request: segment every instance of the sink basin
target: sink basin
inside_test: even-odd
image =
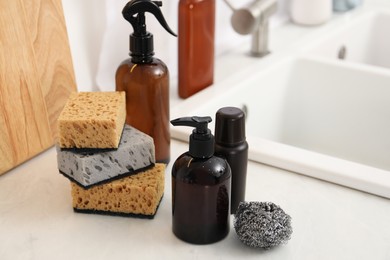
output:
[[[190,103],[173,109],[171,118],[194,115],[209,115],[213,117],[218,109],[225,106],[233,106],[240,107],[247,111],[247,137],[249,145],[249,159],[364,191],[385,197],[390,198],[390,70],[372,68],[325,58],[288,56],[266,69],[247,78],[228,82],[237,85],[224,93],[219,92],[217,96],[214,89],[207,90],[193,98]],[[171,128],[173,137],[187,141],[190,130],[184,127]],[[374,54],[366,55],[366,60],[374,60]],[[213,94],[212,102],[208,101]],[[380,63],[385,64],[385,58]],[[390,49],[390,42],[386,47]],[[367,59],[371,55],[373,59]]]
[[[319,43],[313,45],[310,49],[310,53],[330,58],[337,58],[340,56],[348,61],[368,64],[381,67],[390,68],[390,36],[390,12],[382,11],[371,11],[358,18],[346,22],[346,26],[343,26],[336,30],[330,33],[326,33],[325,39],[319,40]]]

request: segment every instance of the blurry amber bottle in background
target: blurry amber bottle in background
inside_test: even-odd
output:
[[[179,97],[186,98],[213,84],[214,72],[214,49],[215,27],[215,0],[180,0],[179,5],[178,36],[178,83]]]

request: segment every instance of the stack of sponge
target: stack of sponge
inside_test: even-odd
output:
[[[125,92],[81,92],[72,94],[69,99],[58,119],[59,135],[59,141],[57,147],[57,157],[59,172],[71,180],[71,186],[74,210],[78,212],[133,216],[151,218],[155,216],[164,192],[165,165],[155,163],[155,151],[153,139],[149,136],[130,126],[125,124],[126,112]]]

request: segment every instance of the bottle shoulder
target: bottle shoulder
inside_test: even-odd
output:
[[[150,63],[134,63],[130,58],[125,60],[121,63],[117,69],[116,74],[116,80],[126,79],[130,77],[133,78],[135,77],[140,79],[151,78],[157,80],[163,77],[168,79],[169,75],[169,70],[165,63],[155,57]]]
[[[119,67],[124,66],[129,66],[131,67],[135,65],[140,66],[159,66],[165,68],[167,68],[167,66],[163,61],[158,58],[152,57],[154,58],[150,61],[152,62],[144,63],[137,63],[133,62],[131,57],[127,58],[128,59],[123,60],[119,66]]]
[[[189,183],[204,185],[214,185],[223,182],[231,177],[231,170],[229,165],[226,160],[222,158],[217,156],[213,156],[209,158],[202,159],[194,158],[187,152],[178,157],[174,164],[172,168],[172,176],[178,180],[180,180]]]

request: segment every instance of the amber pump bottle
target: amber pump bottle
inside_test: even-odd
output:
[[[123,16],[132,26],[134,31],[130,36],[130,57],[121,63],[116,72],[116,91],[126,91],[126,106],[127,112],[126,123],[151,136],[154,140],[156,156],[156,162],[168,163],[170,160],[170,143],[169,120],[169,72],[167,66],[160,60],[154,57],[153,35],[146,31],[145,12],[153,14],[165,30],[171,34],[176,36],[169,27],[160,9],[162,2],[158,1],[142,0],[131,0],[124,8],[122,12]]]
[[[179,97],[186,98],[213,84],[214,74],[214,50],[215,28],[215,0],[179,0],[178,40],[178,83]]]
[[[214,156],[214,138],[207,126],[211,121],[211,117],[186,117],[170,121],[174,126],[188,126],[195,127],[189,139],[189,151],[179,156],[172,167],[172,213],[173,233],[179,238],[187,242],[195,244],[208,244],[216,242],[226,237],[229,232],[230,204],[231,172],[229,164],[222,158]]]

